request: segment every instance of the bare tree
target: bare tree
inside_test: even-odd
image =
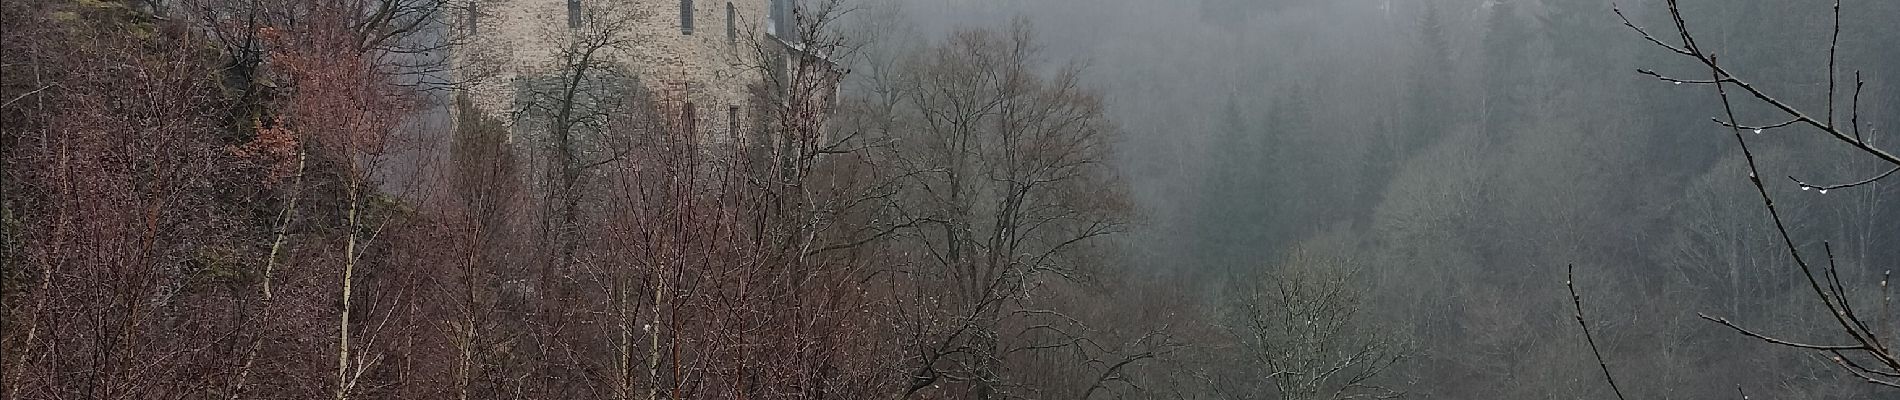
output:
[[[223,308],[197,300],[190,283],[204,276],[235,277],[249,268],[239,229],[220,228],[236,222],[218,200],[218,184],[233,192],[251,191],[239,166],[218,140],[221,96],[203,77],[215,70],[215,62],[193,48],[200,43],[178,24],[151,20],[120,3],[8,2],[0,6],[0,50],[7,58],[0,66],[0,127],[0,242],[0,320],[0,397],[117,399],[201,396],[220,384],[216,371],[228,355],[212,345],[237,334],[228,315],[207,312]]]
[[[464,98],[457,101],[459,111],[454,140],[451,183],[453,190],[448,232],[455,238],[459,268],[443,277],[447,282],[445,303],[450,310],[443,320],[450,330],[454,364],[453,390],[457,399],[501,397],[505,382],[495,378],[500,370],[493,360],[497,353],[491,349],[508,338],[499,327],[498,278],[506,265],[519,260],[515,253],[523,233],[513,227],[525,216],[516,211],[524,206],[519,170],[522,161],[508,141],[508,131],[500,122],[483,114]]]
[[[375,336],[353,318],[375,314],[356,310],[359,266],[370,246],[396,220],[387,213],[389,198],[378,194],[386,155],[398,144],[395,136],[407,111],[414,109],[414,100],[394,85],[393,72],[375,58],[384,50],[372,49],[366,54],[361,46],[362,31],[355,29],[354,9],[344,2],[312,2],[300,24],[269,30],[266,39],[279,49],[269,61],[290,85],[284,124],[301,135],[302,141],[314,155],[334,166],[338,182],[341,244],[337,333],[334,399],[348,400],[362,381],[384,356],[373,349],[374,340],[351,341],[360,335]]]
[[[598,226],[607,165],[625,160],[632,148],[630,130],[615,131],[647,121],[651,99],[621,58],[638,39],[633,32],[642,15],[630,5],[611,3],[588,3],[583,24],[553,28],[541,34],[554,46],[531,72],[516,79],[509,116],[514,142],[524,149],[523,180],[535,193],[533,260],[498,272],[503,281],[502,306],[506,314],[523,321],[498,334],[509,337],[510,354],[520,360],[503,368],[506,375],[520,377],[523,385],[519,390],[545,396],[605,396],[610,387],[592,373],[611,359],[598,356],[603,347],[588,321],[604,310],[588,283],[600,273],[589,256],[600,243],[592,239]]]
[[[262,71],[258,68],[268,61],[271,45],[263,36],[266,27],[289,28],[318,21],[309,18],[326,8],[335,7],[353,11],[336,17],[348,32],[347,46],[359,53],[372,55],[384,72],[402,76],[399,83],[404,85],[437,88],[457,86],[464,79],[482,77],[489,71],[466,64],[453,65],[450,51],[469,41],[473,31],[461,26],[471,21],[463,17],[479,13],[490,0],[343,0],[320,2],[273,0],[179,0],[158,10],[174,8],[220,47],[227,61],[225,78],[247,91],[239,97],[248,100],[259,93],[252,86]],[[469,74],[480,70],[485,74]]]
[[[1833,3],[1833,22],[1827,56],[1826,109],[1816,114],[1783,101],[1735,74],[1718,62],[1718,56],[1700,47],[1677,2],[1670,0],[1667,4],[1678,43],[1665,42],[1623,17],[1624,23],[1651,43],[1696,62],[1708,70],[1709,79],[1680,79],[1649,70],[1638,70],[1665,82],[1714,86],[1726,114],[1713,120],[1731,132],[1747,161],[1749,181],[1754,185],[1776,228],[1783,246],[1813,293],[1832,317],[1847,344],[1815,344],[1786,340],[1744,328],[1726,319],[1702,314],[1703,318],[1730,328],[1741,334],[1779,345],[1824,352],[1843,369],[1873,384],[1900,388],[1900,353],[1896,353],[1890,343],[1900,340],[1894,332],[1875,329],[1883,316],[1857,311],[1839,273],[1832,245],[1825,242],[1821,256],[1803,251],[1789,232],[1789,222],[1765,186],[1761,168],[1744,131],[1760,132],[1800,125],[1821,132],[1825,138],[1851,146],[1859,155],[1886,161],[1892,168],[1867,178],[1839,184],[1812,183],[1790,175],[1790,181],[1802,188],[1820,193],[1857,188],[1891,176],[1900,169],[1900,158],[1879,147],[1861,131],[1860,98],[1865,83],[1856,71],[1850,94],[1839,93],[1837,66],[1841,5],[1838,0]],[[1772,121],[1753,125],[1740,123],[1731,87],[1782,114]],[[1836,107],[1842,97],[1848,97],[1846,107]]]
[[[1357,266],[1350,261],[1330,258],[1296,250],[1287,260],[1254,278],[1245,280],[1235,310],[1233,334],[1240,336],[1249,360],[1261,368],[1248,377],[1263,379],[1271,384],[1282,400],[1396,398],[1404,392],[1376,385],[1376,379],[1406,356],[1401,342],[1383,335],[1379,327],[1368,325],[1361,313],[1365,303]]]
[[[1823,240],[1819,255],[1810,247],[1804,249],[1791,232],[1795,223],[1785,205],[1776,202],[1763,175],[1763,166],[1748,134],[1805,130],[1819,133],[1824,139],[1849,146],[1853,154],[1887,164],[1892,168],[1843,183],[1822,183],[1791,176],[1787,178],[1805,192],[1824,193],[1843,190],[1865,190],[1900,171],[1900,157],[1876,145],[1875,138],[1863,132],[1860,111],[1864,82],[1858,72],[1854,72],[1850,90],[1844,91],[1838,66],[1842,2],[1833,2],[1826,61],[1825,105],[1818,110],[1798,106],[1733,72],[1716,53],[1701,46],[1677,0],[1667,0],[1666,5],[1671,28],[1661,37],[1631,21],[1620,8],[1614,10],[1626,26],[1640,35],[1647,42],[1693,62],[1700,69],[1706,70],[1707,78],[1682,78],[1642,68],[1637,72],[1670,83],[1713,87],[1724,112],[1711,120],[1729,132],[1741,150],[1748,178],[1773,224],[1774,237],[1815,300],[1819,300],[1835,334],[1824,342],[1786,339],[1779,335],[1746,328],[1725,318],[1702,313],[1698,316],[1745,336],[1779,346],[1817,352],[1848,373],[1870,384],[1900,389],[1900,355],[1892,346],[1900,338],[1893,329],[1882,327],[1893,323],[1887,278],[1879,282],[1879,300],[1869,303],[1865,297],[1851,292],[1842,276],[1833,244]],[[1581,312],[1581,301],[1572,285],[1572,301],[1577,309],[1576,318],[1617,397],[1623,398]],[[1769,109],[1765,123],[1744,123],[1738,109],[1745,105]]]
[[[903,397],[946,383],[962,387],[970,398],[1005,398],[1027,394],[1005,371],[1009,359],[1079,344],[1084,325],[1062,311],[1042,308],[1031,300],[1055,286],[1087,281],[1103,261],[1095,251],[1099,238],[1121,231],[1126,206],[1114,176],[1101,165],[1114,139],[1116,127],[1106,118],[1098,95],[1083,86],[1075,65],[1050,70],[1039,57],[1028,22],[1019,20],[1007,30],[961,30],[901,68],[901,102],[877,139],[891,144],[879,151],[877,161],[903,188],[888,200],[886,219],[899,228],[891,248],[906,255],[883,279],[894,285],[890,307],[899,323],[908,356]]]

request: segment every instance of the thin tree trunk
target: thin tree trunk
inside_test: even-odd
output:
[[[297,206],[301,197],[302,180],[306,165],[307,153],[301,150],[298,153],[298,165],[292,186],[293,192],[281,215],[275,230],[271,249],[268,254],[261,284],[262,300],[260,321],[269,321],[272,315],[274,296],[272,287],[275,264],[285,245],[290,224],[295,218]],[[260,332],[253,340],[231,391],[230,400],[240,400],[264,340],[264,333]]]
[[[667,284],[664,272],[654,274],[659,278],[659,284],[654,293],[652,320],[646,327],[649,334],[650,341],[648,362],[650,383],[647,398],[649,400],[657,399],[659,384],[658,372],[660,357],[659,329],[660,325],[660,303]]]
[[[468,400],[470,383],[474,372],[474,351],[477,341],[476,313],[477,301],[475,290],[475,267],[480,263],[481,251],[471,249],[463,276],[464,284],[464,300],[467,308],[463,317],[462,326],[457,382],[458,400]],[[478,227],[478,232],[470,238],[481,238],[485,236],[486,230]]]
[[[348,400],[350,387],[354,384],[349,380],[348,368],[351,356],[350,337],[350,328],[352,307],[353,273],[356,262],[357,232],[359,213],[359,182],[352,178],[347,191],[349,204],[346,216],[346,244],[341,298],[342,304],[342,312],[339,319],[339,337],[338,352],[336,400]]]

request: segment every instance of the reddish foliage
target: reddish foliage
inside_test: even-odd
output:
[[[940,317],[882,315],[907,287],[869,279],[901,247],[872,244],[901,230],[879,221],[877,178],[864,154],[835,155],[824,134],[837,70],[807,71],[799,92],[755,128],[772,133],[761,143],[707,141],[682,93],[632,101],[571,133],[574,141],[595,140],[550,160],[509,136],[520,133],[463,108],[453,145],[452,169],[436,174],[400,171],[440,180],[445,194],[401,186],[386,178],[425,105],[414,90],[398,87],[399,62],[375,37],[392,31],[362,13],[380,0],[256,1],[257,20],[232,21],[245,8],[219,8],[199,27],[225,46],[225,55],[201,51],[214,41],[183,25],[150,22],[114,2],[99,10],[49,2],[5,3],[5,78],[5,129],[5,290],[5,398],[645,398],[873,398],[902,393],[912,368],[891,368],[910,356],[892,323]],[[64,19],[68,11],[101,18]]]
[[[228,147],[230,153],[237,158],[258,164],[269,171],[268,178],[270,183],[274,183],[298,173],[298,155],[301,142],[293,132],[282,126],[281,118],[269,123],[257,122],[254,127],[255,135],[252,140],[241,145]]]
[[[244,233],[232,205],[220,200],[243,186],[219,186],[235,175],[222,151],[218,90],[206,77],[214,75],[215,61],[195,48],[179,26],[145,22],[132,13],[105,5],[7,2],[0,23],[7,61],[0,83],[9,102],[4,109],[5,264],[4,389],[8,398],[173,398],[205,393],[226,361],[227,340],[245,316],[228,312],[229,302],[207,303],[198,299],[222,297],[218,285],[242,278],[243,270],[233,262],[248,250],[231,239]]]

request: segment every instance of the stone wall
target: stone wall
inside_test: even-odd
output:
[[[635,74],[649,92],[657,95],[684,93],[684,100],[693,103],[699,132],[712,137],[731,137],[729,111],[736,107],[743,123],[750,113],[748,86],[760,80],[755,44],[769,40],[764,33],[771,0],[691,0],[694,30],[689,34],[682,32],[682,0],[580,0],[582,26],[577,30],[598,29],[606,18],[630,19],[630,29],[614,32],[627,42],[611,51],[610,57]],[[508,123],[515,110],[516,79],[550,75],[559,68],[559,50],[568,45],[576,30],[569,27],[569,0],[478,0],[473,18],[474,40],[456,51],[462,70],[485,72],[464,74],[471,80],[469,94],[478,110]],[[728,4],[732,8],[734,38],[728,39]],[[469,30],[471,18],[458,18],[457,25]],[[677,118],[680,101],[667,112]]]

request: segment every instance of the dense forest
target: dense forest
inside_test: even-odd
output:
[[[747,125],[715,130],[607,55],[645,50],[628,25],[647,18],[607,0],[567,3],[591,14],[539,62],[546,74],[515,79],[514,113],[489,115],[471,103],[485,75],[459,51],[488,0],[7,0],[0,12],[0,399],[680,399],[684,398],[1025,399],[1878,399],[1900,395],[1900,311],[1893,307],[1889,272],[1900,264],[1900,163],[1884,140],[1900,115],[1900,2],[1877,0],[816,0],[794,2],[796,55],[776,55],[762,39],[735,43],[761,55]]]

